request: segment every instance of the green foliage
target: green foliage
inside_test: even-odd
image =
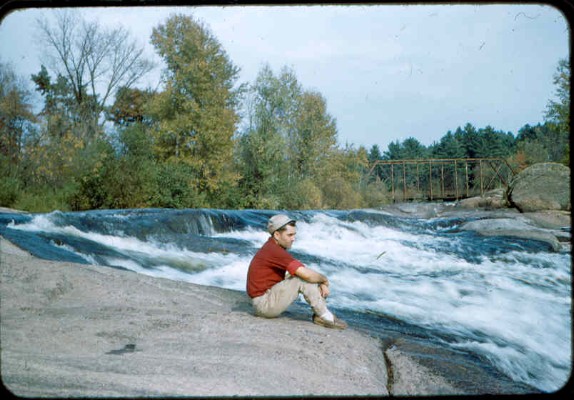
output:
[[[524,159],[524,165],[526,166],[541,162],[558,162],[565,163],[569,158],[569,137],[560,132],[558,125],[552,122],[546,122],[543,124],[538,124],[535,126],[526,125],[520,129],[516,139],[516,144],[517,152],[521,154]]]
[[[112,174],[114,170],[115,157],[113,149],[109,143],[102,140],[97,140],[83,148],[80,156],[83,166],[73,180],[76,190],[69,195],[68,200],[73,210],[83,210],[108,208],[111,201],[109,187],[109,178]]]
[[[160,184],[153,154],[153,143],[146,127],[140,124],[135,124],[124,129],[120,133],[118,150],[112,148],[108,142],[102,141],[95,142],[82,151],[82,159],[84,164],[83,173],[75,178],[77,189],[68,199],[72,209],[79,210],[109,208],[142,208],[154,205],[154,198]]]
[[[381,206],[392,202],[391,196],[385,183],[380,180],[368,183],[362,192],[363,202],[364,207],[371,208],[376,208]]]
[[[450,130],[441,139],[439,143],[433,144],[430,148],[430,153],[432,158],[437,158],[441,159],[450,158],[465,158],[465,150],[462,144],[454,135]]]
[[[239,117],[236,111],[240,90],[233,89],[240,71],[232,63],[218,41],[206,26],[190,17],[178,15],[169,18],[166,23],[153,29],[152,43],[167,65],[165,85],[165,90],[154,97],[150,110],[157,121],[156,138],[157,151],[161,161],[187,164],[194,179],[191,183],[197,191],[209,197],[214,195],[222,185],[232,185],[239,179],[229,162],[232,158],[234,145],[233,136]]]
[[[554,83],[556,87],[556,93],[557,101],[551,99],[547,106],[547,110],[545,116],[546,122],[551,128],[551,133],[547,139],[545,146],[550,155],[551,161],[564,163],[565,165],[569,165],[570,116],[570,77],[571,77],[569,60],[563,59],[558,62],[557,71],[554,76]]]
[[[152,200],[152,207],[169,208],[188,208],[207,207],[205,195],[197,192],[194,186],[190,182],[190,177],[193,173],[193,169],[185,163],[169,162],[158,165],[157,172],[157,190]]]
[[[319,92],[305,90],[299,83],[293,70],[283,67],[279,74],[275,75],[269,66],[265,65],[260,71],[254,84],[250,89],[246,104],[248,125],[240,137],[238,153],[239,157],[238,165],[242,176],[240,183],[252,207],[265,208],[324,208],[326,199],[320,187],[323,181],[337,173],[337,164],[341,164],[336,141],[337,132],[335,119],[327,112],[326,101]],[[343,174],[347,174],[345,165],[341,170]]]
[[[293,186],[290,187],[288,193],[286,193],[282,204],[282,208],[291,209],[320,209],[324,207],[323,193],[322,192],[315,182],[309,179],[305,179],[300,181],[295,182]]]
[[[30,125],[36,121],[36,118],[32,111],[32,107],[29,100],[29,92],[10,66],[0,62],[0,156],[8,157],[6,158],[15,165],[19,163],[23,148],[24,136],[30,128]]]
[[[336,146],[336,138],[337,132],[335,120],[327,112],[326,101],[319,93],[304,91],[299,99],[294,123],[295,129],[292,134],[289,148],[292,167],[298,179],[316,179],[324,174],[329,167],[329,155],[333,153]]]
[[[25,210],[29,212],[34,212],[41,213],[55,211],[53,210],[67,211],[71,210],[69,205],[68,198],[74,189],[72,185],[66,185],[66,186],[59,188],[44,186],[37,186],[33,188],[21,191],[17,201],[14,203],[13,208],[20,210]]]
[[[410,160],[426,158],[427,154],[427,149],[416,139],[412,137],[409,137],[401,143],[398,140],[389,144],[388,149],[384,154],[383,159],[390,160]]]
[[[116,126],[125,127],[138,123],[151,124],[151,118],[148,114],[148,106],[154,94],[151,90],[143,90],[126,87],[120,87],[116,94],[114,104],[106,109],[107,120],[115,122]]]
[[[554,76],[554,83],[556,87],[556,94],[557,100],[551,100],[548,102],[547,109],[545,116],[546,121],[550,122],[556,125],[556,130],[563,136],[568,137],[570,130],[569,131],[570,96],[570,64],[568,59],[561,59],[558,64],[557,70]]]
[[[112,162],[106,178],[106,186],[108,190],[109,203],[107,208],[143,208],[151,206],[153,197],[158,185],[153,149],[153,141],[145,126],[141,124],[134,124],[121,131],[120,138],[120,151]]]
[[[334,176],[319,184],[324,197],[324,208],[331,209],[349,209],[360,208],[362,205],[362,200],[359,192],[353,187],[351,183],[340,176]]]
[[[258,130],[249,132],[241,137],[239,144],[240,159],[239,164],[242,177],[239,183],[244,190],[247,199],[251,199],[247,202],[247,207],[264,208],[272,208],[279,205],[278,200],[274,194],[278,192],[282,186],[286,184],[286,178],[281,167],[284,161],[284,154],[285,148],[283,138],[279,135],[275,133],[268,133],[264,130]]]
[[[0,179],[0,206],[5,207],[12,207],[18,198],[20,191],[20,183],[18,179],[13,177],[5,176]]]

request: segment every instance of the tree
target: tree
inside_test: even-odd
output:
[[[27,134],[36,120],[30,102],[30,94],[21,80],[17,76],[12,68],[7,64],[0,62],[0,206],[12,206],[19,196],[21,188],[21,163],[24,153],[24,141]]]
[[[264,65],[259,72],[254,83],[250,86],[247,97],[247,119],[248,123],[240,138],[239,163],[242,173],[241,185],[245,191],[249,206],[265,208],[279,208],[286,192],[285,188],[290,187],[295,183],[295,173],[292,162],[293,152],[292,147],[296,145],[297,138],[295,132],[296,117],[302,90],[293,71],[284,67],[277,77],[268,65]]]
[[[520,156],[524,158],[522,163],[526,166],[542,162],[565,162],[568,158],[568,143],[565,139],[562,133],[558,132],[558,125],[548,121],[543,124],[538,124],[534,126],[526,125],[520,129],[516,138],[516,146]]]
[[[368,155],[368,159],[369,163],[372,163],[381,159],[382,159],[382,155],[379,147],[376,143],[375,145],[373,145],[369,151]]]
[[[403,141],[402,145],[403,151],[402,149],[403,157],[401,158],[408,159],[424,159],[427,155],[427,150],[425,146],[421,144],[418,140],[412,137],[409,137]]]
[[[320,93],[316,92],[305,91],[300,97],[295,120],[295,128],[292,141],[292,146],[290,146],[292,161],[298,179],[311,179],[325,176],[328,158],[333,152],[337,142],[336,138],[337,134],[336,120],[327,113],[326,101]]]
[[[501,131],[497,131],[491,126],[486,127],[478,130],[478,139],[475,143],[477,147],[473,151],[478,158],[504,158],[514,153],[515,147],[515,139],[511,132],[506,133]]]
[[[117,91],[113,105],[107,108],[106,112],[108,120],[112,121],[118,126],[126,127],[138,123],[147,125],[151,124],[150,116],[147,111],[148,104],[153,97],[154,93],[150,90],[143,90],[136,88],[120,87]]]
[[[231,164],[234,145],[233,136],[238,119],[237,107],[242,87],[234,88],[238,78],[239,68],[234,66],[219,42],[206,26],[191,17],[180,15],[171,16],[164,24],[153,29],[152,42],[156,50],[165,62],[164,81],[165,89],[156,95],[152,102],[151,110],[158,122],[156,131],[158,150],[161,160],[173,162],[181,162],[190,166],[193,172],[189,182],[201,192],[206,193],[215,206],[218,199],[217,193],[224,187],[235,184],[238,178]]]
[[[367,157],[369,165],[370,166],[374,165],[375,162],[383,159],[383,155],[382,155],[379,147],[376,143],[370,149]],[[381,166],[378,164],[369,179],[379,179],[379,180],[383,178],[383,172]]]
[[[439,143],[432,145],[430,150],[432,158],[463,158],[465,155],[465,151],[461,143],[457,140],[452,132],[448,131],[440,140]]]
[[[285,169],[281,167],[285,161],[285,145],[283,139],[277,132],[262,130],[250,130],[240,138],[238,151],[239,157],[238,163],[241,173],[240,184],[244,191],[246,199],[243,206],[248,207],[277,209],[280,205],[281,189],[286,181],[282,179],[282,173]]]
[[[44,98],[44,106],[40,114],[43,132],[47,139],[53,139],[57,140],[74,131],[76,126],[82,124],[82,113],[78,111],[77,104],[73,98],[71,87],[65,77],[59,75],[54,83],[52,79],[44,65],[42,65],[40,72],[36,75],[32,75],[32,80],[36,85],[36,90],[39,91]],[[85,138],[79,136],[80,141]]]
[[[36,120],[30,101],[30,94],[9,65],[0,62],[0,155],[16,166],[20,160],[25,132]]]
[[[324,202],[323,206],[327,208],[340,209],[345,209],[358,208],[362,206],[361,190],[361,179],[364,175],[368,167],[368,157],[367,150],[362,146],[356,149],[352,146],[346,145],[346,147],[341,149],[339,148],[332,154],[329,166],[330,174],[317,183],[323,194]]]
[[[384,154],[383,158],[389,160],[396,160],[419,159],[425,158],[427,155],[427,150],[425,146],[421,144],[418,140],[412,137],[410,137],[401,142],[397,141],[389,143],[388,150]]]
[[[480,142],[481,140],[477,130],[472,124],[468,123],[464,126],[464,130],[458,127],[454,133],[454,137],[462,146],[464,150],[464,156],[467,158],[477,158],[477,152],[480,146]]]
[[[338,152],[336,120],[328,113],[325,98],[317,91],[305,90],[298,81],[295,72],[287,67],[283,67],[276,75],[268,65],[263,65],[247,96],[246,109],[247,124],[242,133],[240,142],[239,161],[242,173],[241,185],[245,192],[251,206],[269,208],[320,208],[325,198],[322,194],[323,183],[334,175],[332,165]]]
[[[546,120],[555,123],[559,128],[560,132],[565,133],[569,132],[570,91],[570,64],[567,59],[563,59],[558,62],[557,72],[555,73],[553,82],[556,87],[556,93],[557,101],[551,100],[548,103],[545,115]]]
[[[101,27],[98,22],[85,20],[76,12],[64,11],[56,13],[56,26],[51,25],[46,18],[38,20],[44,48],[49,52],[48,65],[57,77],[57,82],[64,80],[68,88],[74,107],[72,111],[75,115],[75,133],[85,140],[91,140],[101,133],[105,119],[101,117],[106,105],[118,87],[130,87],[154,67],[143,55],[143,47],[138,47],[137,43],[131,39],[128,31],[122,28],[108,30]],[[48,73],[44,73],[44,79]]]
[[[551,99],[548,103],[545,115],[545,120],[555,126],[554,133],[552,140],[553,145],[547,149],[551,155],[552,161],[569,163],[569,145],[570,125],[569,121],[570,103],[570,62],[566,59],[561,59],[558,64],[557,71],[554,76],[554,84],[556,87],[556,93],[557,101]]]

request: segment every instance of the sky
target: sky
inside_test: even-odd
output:
[[[552,81],[560,59],[569,58],[570,27],[567,18],[555,7],[541,4],[425,5],[355,5],[322,6],[233,6],[106,8],[80,8],[83,17],[88,20],[97,20],[104,26],[127,28],[158,66],[139,87],[157,87],[161,76],[162,62],[150,42],[151,31],[174,14],[191,15],[205,24],[219,41],[233,63],[241,69],[239,82],[252,83],[263,66],[267,63],[277,75],[284,65],[293,69],[302,88],[320,92],[326,100],[328,113],[337,120],[338,144],[370,147],[376,143],[384,152],[390,143],[413,137],[426,146],[439,141],[444,134],[470,123],[477,128],[491,127],[516,135],[522,126],[542,123],[548,101],[555,98],[556,88]],[[0,25],[0,62],[11,64],[19,75],[27,77],[38,72],[44,58],[36,22],[38,17],[52,18],[55,10],[30,8],[4,15]]]

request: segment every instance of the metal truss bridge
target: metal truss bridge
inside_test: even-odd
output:
[[[369,178],[384,182],[391,193],[393,201],[425,200],[429,201],[438,200],[444,200],[449,201],[482,195],[486,192],[499,188],[507,188],[510,181],[516,172],[505,159],[497,158],[458,158],[456,159],[427,159],[405,160],[378,160],[372,163],[369,172]]]

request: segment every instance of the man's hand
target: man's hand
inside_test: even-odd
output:
[[[325,284],[320,284],[319,287],[321,294],[323,298],[327,298],[328,297],[330,293],[329,286]]]

